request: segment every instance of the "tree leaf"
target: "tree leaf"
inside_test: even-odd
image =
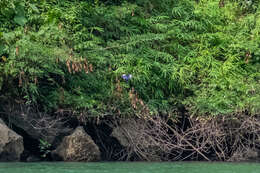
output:
[[[6,46],[4,44],[0,44],[0,55],[4,54],[6,50]]]
[[[15,16],[14,18],[14,22],[22,26],[23,26],[27,23],[27,19],[23,16]]]
[[[29,5],[32,9],[34,11],[38,13],[39,13],[39,11],[37,7],[33,4],[29,4]]]

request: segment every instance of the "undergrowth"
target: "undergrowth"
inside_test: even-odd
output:
[[[32,105],[37,105],[41,111],[52,112],[67,112],[81,116],[103,116],[107,115],[130,116],[146,116],[164,114],[174,117],[176,111],[180,106],[184,106],[191,116],[208,116],[242,114],[254,115],[260,113],[260,17],[259,1],[229,0],[201,0],[197,1],[185,0],[130,0],[126,1],[114,0],[73,1],[63,0],[40,1],[28,0],[0,0],[0,95],[2,103],[10,101]],[[131,74],[132,78],[128,82],[121,78],[122,74]]]

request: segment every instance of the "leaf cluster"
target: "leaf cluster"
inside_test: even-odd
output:
[[[202,0],[198,1],[182,0],[136,0],[121,1],[111,0],[104,1],[98,0],[93,1],[43,0],[39,1],[27,0],[19,1],[15,0],[9,1],[2,0],[0,4],[0,58],[0,94],[7,98],[14,98],[30,104],[41,105],[42,109],[46,111],[69,110],[83,116],[122,115],[134,115],[141,112],[134,108],[132,103],[142,103],[146,109],[145,113],[150,115],[163,113],[171,115],[181,104],[193,115],[227,115],[245,112],[252,114],[259,114],[260,100],[260,39],[259,1],[253,1],[249,4],[243,0],[235,0],[225,1],[221,5],[219,0]],[[133,78],[127,82],[121,78],[121,74],[132,74]],[[91,64],[91,73],[86,73],[86,68]],[[138,97],[138,101],[134,101],[130,94]],[[74,68],[73,74],[70,68]]]

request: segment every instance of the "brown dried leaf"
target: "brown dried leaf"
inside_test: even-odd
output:
[[[19,52],[19,47],[16,47],[16,56],[18,56]]]
[[[93,68],[92,64],[89,65],[90,71],[91,72],[93,72]]]
[[[36,76],[34,79],[35,86],[38,82],[38,80]]]
[[[69,58],[66,62],[67,68],[70,74],[71,72],[70,61]]]
[[[89,70],[88,71],[88,67],[85,63],[84,65],[84,69],[86,74],[88,74]]]
[[[75,65],[73,61],[72,64],[72,72],[75,73]]]

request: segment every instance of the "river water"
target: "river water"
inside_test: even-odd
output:
[[[145,162],[121,162],[87,163],[80,163],[56,162],[52,162],[26,163],[22,163],[0,163],[0,173],[260,173],[260,163],[218,163],[196,162],[165,162],[161,163]]]

